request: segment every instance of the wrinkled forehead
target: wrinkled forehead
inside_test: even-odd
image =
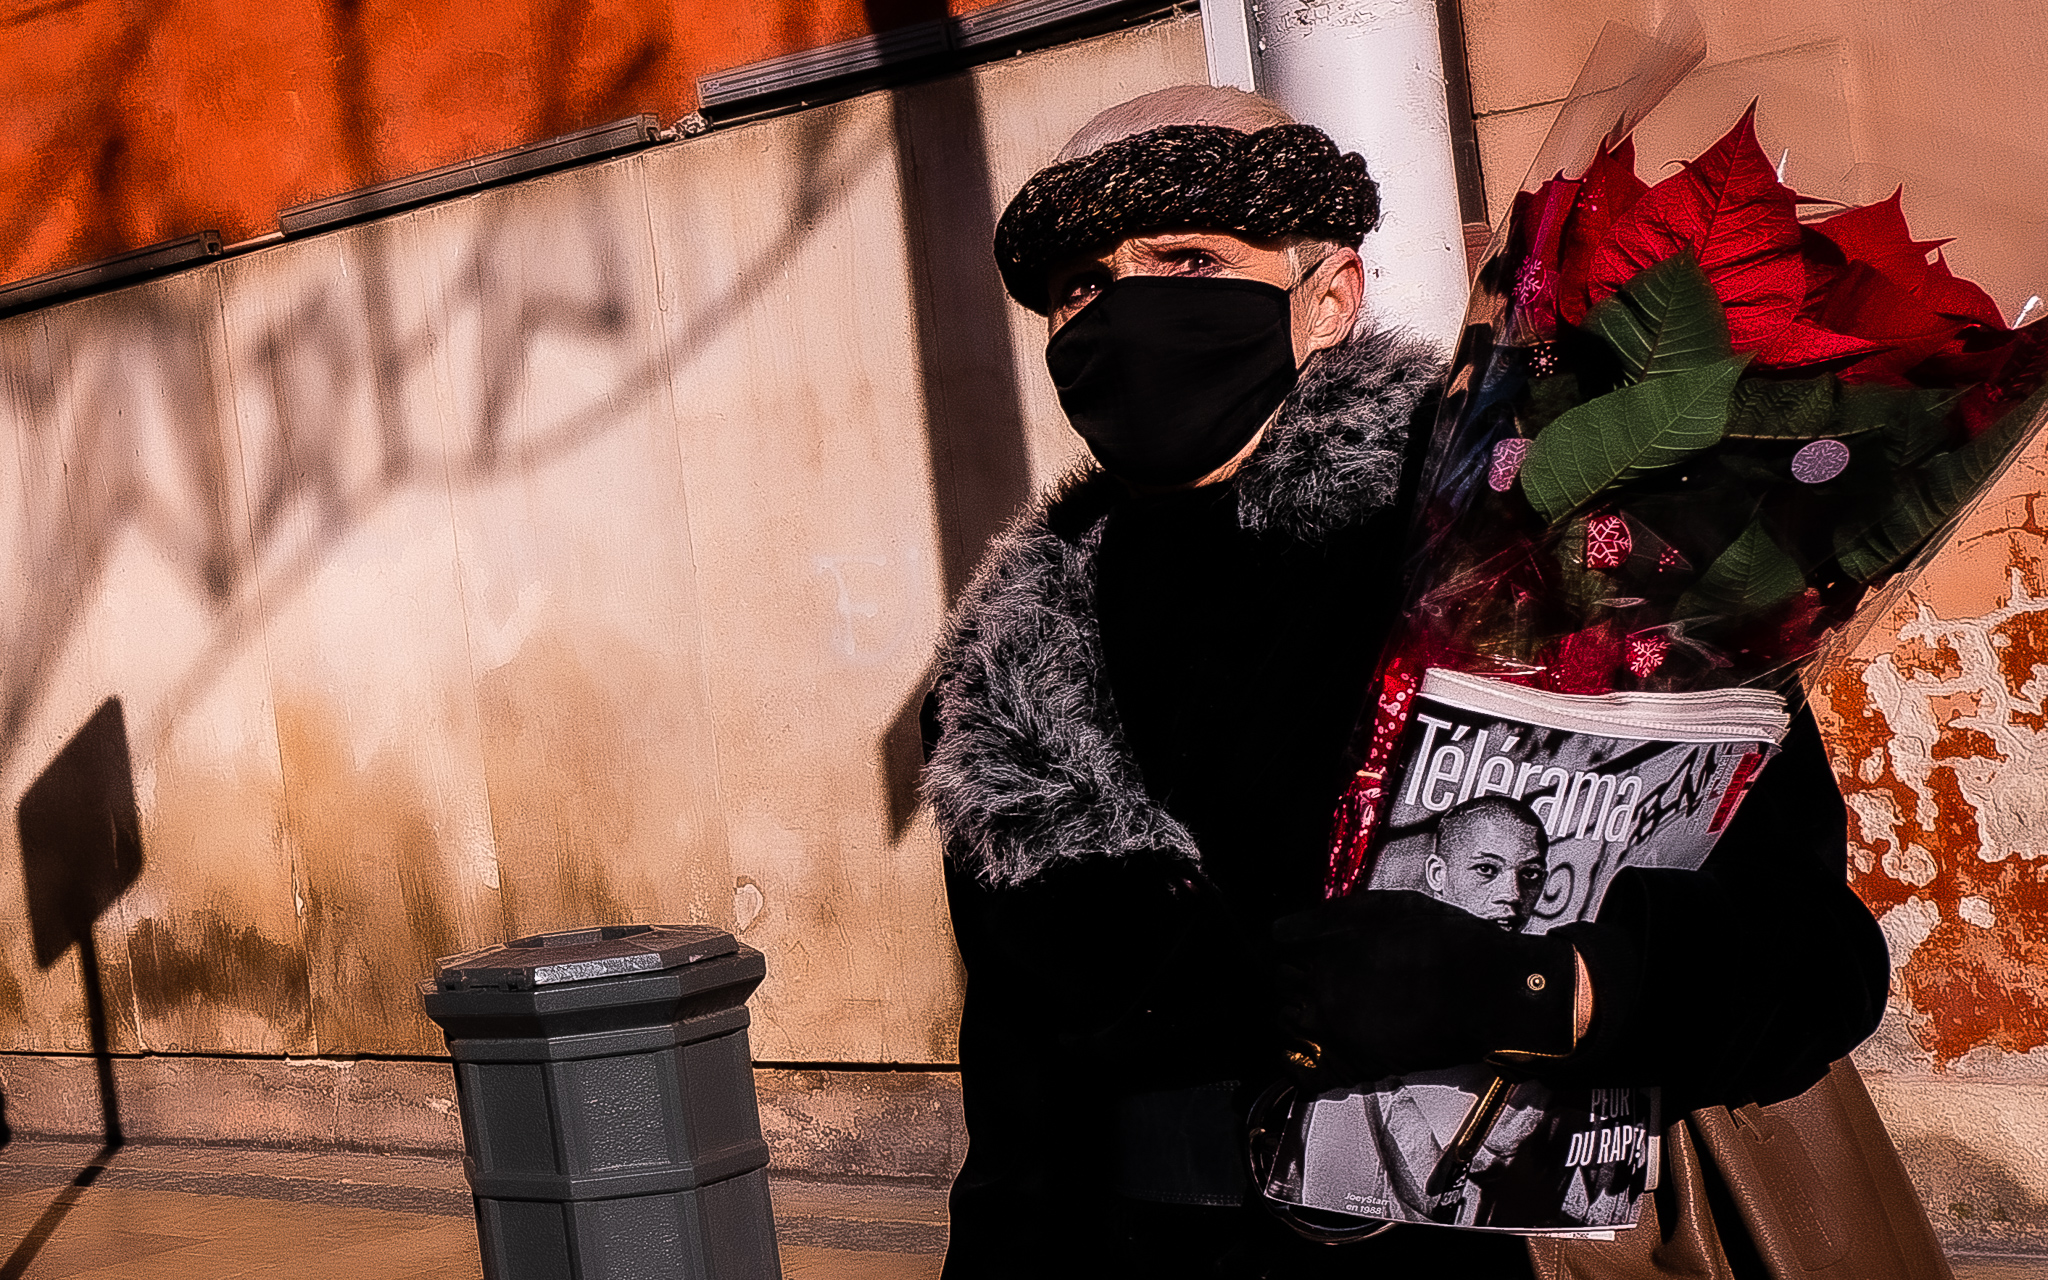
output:
[[[1190,84],[1171,86],[1107,108],[1088,121],[1063,147],[1052,162],[1059,163],[1089,155],[1112,143],[1168,125],[1210,125],[1251,133],[1266,128],[1297,123],[1295,118],[1267,97],[1229,87]]]

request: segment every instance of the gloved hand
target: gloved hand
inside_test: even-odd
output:
[[[1488,1059],[1519,1065],[1569,1054],[1574,1046],[1576,956],[1568,940],[1515,933],[1417,891],[1363,891],[1283,919],[1274,926],[1282,1030],[1324,1049],[1313,1076],[1326,1081],[1334,1072],[1352,1082]]]

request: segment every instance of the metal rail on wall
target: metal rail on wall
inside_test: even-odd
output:
[[[730,123],[834,101],[889,84],[953,72],[977,64],[1080,38],[1193,6],[1168,0],[1008,0],[963,16],[931,20],[719,72],[698,80],[700,109],[667,128],[653,114],[642,114],[282,209],[278,231],[226,245],[216,231],[200,232],[0,286],[0,317],[133,284],[168,272],[579,164],[605,159]]]
[[[208,230],[91,262],[35,276],[0,287],[0,316],[68,298],[105,290],[185,266],[218,258],[224,251],[219,231]]]
[[[280,231],[224,246],[217,231],[208,231],[0,286],[0,316],[128,285],[177,269],[354,223],[570,166],[624,154],[676,136],[674,128],[663,129],[655,115],[642,114],[284,209],[279,214]]]
[[[715,73],[698,79],[699,111],[680,123],[684,133],[693,135],[736,119],[816,105],[908,78],[944,73],[1097,33],[1192,5],[1154,0],[1008,0],[962,16],[933,19]]]

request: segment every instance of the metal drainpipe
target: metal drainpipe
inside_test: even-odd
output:
[[[1360,250],[1368,273],[1367,315],[1377,326],[1406,328],[1450,348],[1460,330],[1468,288],[1464,222],[1475,211],[1462,209],[1437,0],[1202,0],[1212,83],[1254,88],[1272,97],[1296,117],[1324,128],[1343,149],[1363,153],[1380,188],[1384,220]]]

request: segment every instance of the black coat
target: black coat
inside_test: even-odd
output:
[[[1265,980],[1272,920],[1319,900],[1330,809],[1349,769],[1348,747],[1377,651],[1395,619],[1404,473],[1412,478],[1421,433],[1410,431],[1441,371],[1427,351],[1375,334],[1319,358],[1232,485],[1142,500],[1096,471],[1083,472],[997,541],[953,620],[926,708],[927,793],[943,835],[954,930],[968,978],[960,1041],[970,1151],[953,1193],[948,1280],[1034,1275],[1528,1275],[1519,1240],[1411,1227],[1337,1250],[1301,1245],[1255,1205],[1174,1204],[1120,1194],[1132,1184],[1179,1186],[1179,1171],[1141,1168],[1159,1147],[1199,1186],[1233,1161],[1243,1104],[1278,1062]],[[1596,1024],[1564,1073],[1592,1080],[1663,1084],[1669,1107],[1791,1096],[1875,1027],[1889,978],[1881,934],[1844,882],[1845,814],[1810,718],[1802,718],[1701,871],[1624,871],[1593,923],[1569,928],[1594,977]],[[1202,1114],[1157,1113],[1156,1100],[1210,1096],[1176,1091],[1229,1081]]]

